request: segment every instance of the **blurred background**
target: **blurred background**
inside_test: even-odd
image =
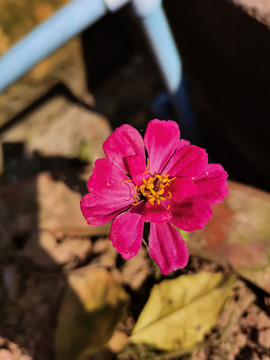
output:
[[[268,1],[234,0],[180,1],[165,0],[163,4],[182,60],[185,89],[191,108],[192,119],[185,119],[175,110],[166,94],[167,89],[160,73],[156,58],[151,50],[140,21],[129,4],[112,13],[108,13],[79,35],[34,67],[28,74],[0,94],[0,128],[2,153],[1,168],[3,182],[20,175],[12,175],[13,163],[23,156],[22,146],[14,143],[22,142],[28,151],[28,161],[20,162],[20,171],[25,173],[34,171],[29,164],[29,152],[38,151],[39,156],[62,156],[77,157],[73,150],[56,150],[68,141],[59,136],[58,140],[42,139],[30,140],[29,133],[18,135],[18,126],[23,131],[29,121],[37,116],[31,127],[32,137],[40,138],[40,133],[34,127],[47,127],[46,132],[42,131],[43,139],[47,130],[52,134],[52,129],[70,106],[76,106],[78,111],[104,116],[112,129],[124,123],[129,123],[140,130],[145,128],[148,121],[156,117],[178,121],[184,137],[206,148],[212,161],[221,162],[232,179],[264,189],[269,190],[270,180],[269,153],[269,116],[270,112],[269,93],[270,70],[269,66],[270,46],[269,30],[270,20]],[[31,0],[27,1],[1,0],[0,5],[0,54],[4,54],[13,45],[40,23],[52,15],[62,6],[70,2],[65,0]],[[76,139],[79,155],[89,162],[87,139]],[[78,120],[77,129],[70,129],[70,133],[84,132]],[[43,166],[32,159],[36,170]],[[190,123],[190,128],[185,132],[185,122]],[[45,141],[48,149],[43,147]]]
[[[211,162],[221,163],[231,179],[269,192],[270,186],[269,146],[270,140],[270,6],[268,0],[164,0],[162,4],[171,29],[171,49],[161,35],[158,58],[145,32],[144,21],[129,3],[112,12],[108,11],[91,25],[36,65],[13,84],[5,86],[8,67],[24,68],[26,59],[8,51],[19,41],[66,5],[71,4],[70,0],[0,0],[0,90],[0,168],[0,360],[75,360],[156,359],[160,352],[146,353],[131,349],[128,355],[118,356],[128,343],[128,338],[148,298],[153,284],[162,280],[144,251],[125,263],[108,240],[109,224],[96,227],[87,225],[79,209],[80,197],[86,193],[86,184],[96,159],[103,157],[102,144],[115,128],[127,122],[143,133],[149,121],[154,118],[177,120],[183,137],[195,144],[206,148]],[[229,197],[214,209],[215,215],[204,232],[197,232],[189,239],[190,261],[186,269],[169,275],[173,277],[205,271],[228,273],[233,270],[240,275],[233,293],[233,302],[214,330],[205,337],[206,346],[188,356],[175,355],[175,359],[187,360],[216,359],[219,350],[221,359],[269,359],[270,336],[269,299],[269,241],[270,235],[269,220],[270,198],[266,193],[231,183]],[[170,52],[175,46],[181,58],[182,75],[173,71],[175,57]],[[170,75],[177,85],[172,90],[158,61],[166,58],[164,70],[171,70]],[[43,38],[35,47],[39,53],[46,45]],[[66,29],[67,33],[73,25],[72,15]],[[117,8],[118,0],[105,0]],[[230,310],[238,306],[231,322]],[[35,49],[25,56],[29,58],[36,56]],[[157,23],[154,33],[159,35],[160,27]],[[85,304],[90,304],[95,310],[87,310]],[[9,54],[13,55],[13,63],[9,62]],[[51,41],[59,35],[51,34]],[[152,4],[145,0],[140,4]],[[222,337],[224,327],[227,335]]]

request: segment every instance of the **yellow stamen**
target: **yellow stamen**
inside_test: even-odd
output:
[[[122,188],[123,184],[123,183],[128,182],[133,180],[130,179],[125,179],[127,180],[123,180],[120,185],[121,185]]]
[[[152,174],[154,175],[147,179],[143,178],[142,180],[143,184],[140,185],[135,187],[136,191],[136,195],[137,197],[137,192],[147,199],[146,200],[152,205],[156,204],[155,203],[156,201],[157,205],[160,205],[160,203],[168,198],[170,199],[172,196],[171,192],[168,192],[168,195],[162,196],[163,195],[165,191],[165,187],[169,186],[170,184],[176,177],[170,179],[168,174],[160,175],[156,174]]]
[[[142,175],[153,172],[151,171],[145,171]]]

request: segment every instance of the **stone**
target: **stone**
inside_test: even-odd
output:
[[[151,271],[151,267],[149,265],[149,261],[152,261],[147,258],[146,251],[147,250],[143,247],[142,246],[137,255],[125,262],[125,263],[122,270],[123,278],[123,282],[124,284],[129,286],[133,291],[137,291],[143,284],[145,282]]]
[[[248,14],[252,17],[253,17],[260,22],[264,24],[270,28],[270,5],[269,0],[232,0],[233,3],[240,7]]]
[[[270,213],[270,194],[266,192],[241,184],[230,181],[228,186],[229,190],[229,195],[219,204],[213,207],[213,211],[214,215],[206,225],[203,230],[199,230],[191,233],[187,233],[189,251],[193,254],[218,263],[224,265],[230,265],[243,277],[252,282],[266,291],[270,293],[270,265],[269,261],[270,243],[270,225],[269,221]]]
[[[116,260],[118,255],[117,251],[113,246],[111,241],[107,238],[105,239],[99,239],[95,241],[93,245],[92,252],[94,256],[91,262],[91,266],[94,267],[102,267],[111,269],[115,269],[116,265]]]
[[[53,232],[42,230],[34,232],[28,240],[24,248],[19,254],[28,258],[35,263],[42,266],[47,266],[55,264],[61,265],[70,264],[74,265],[84,261],[91,253],[92,244],[89,237],[83,237],[69,236],[57,237]]]
[[[33,359],[29,354],[28,355],[26,350],[22,348],[18,345],[2,337],[0,337],[0,359],[3,360],[33,360]]]
[[[270,328],[264,330],[262,330],[259,332],[259,336],[258,341],[260,345],[267,349],[269,349],[270,347]]]
[[[84,63],[80,38],[77,36],[38,64],[24,76],[0,95],[0,125],[6,124],[12,118],[24,110],[47,92],[58,86],[60,92],[69,91],[92,107],[94,103],[93,97],[89,92],[87,88],[86,79],[84,71]],[[24,1],[16,0],[0,0],[0,56],[42,22],[52,15],[63,6],[67,4],[70,0],[47,0],[45,4],[35,0]],[[59,87],[59,84],[65,84],[65,86]]]
[[[26,236],[37,230],[43,230],[53,233],[60,238],[65,235],[88,236],[108,235],[109,225],[99,226],[91,226],[87,224],[80,210],[80,205],[81,194],[69,188],[64,182],[55,180],[50,173],[42,173],[36,177],[25,179],[17,183],[12,184],[0,189],[0,213],[1,223],[7,234],[13,238]]]
[[[80,204],[81,194],[69,188],[64,182],[55,180],[49,173],[42,173],[36,177],[23,180],[0,189],[0,204],[1,232],[5,235],[4,242],[1,242],[1,252],[3,256],[1,261],[6,261],[10,256],[25,259],[40,266],[65,265],[74,266],[86,260],[91,253],[92,244],[91,237],[104,236],[108,235],[110,226],[109,224],[101,226],[91,226],[87,224],[80,210]],[[104,253],[104,258],[101,262],[107,266],[115,264],[116,253],[113,247],[114,256],[111,252]]]
[[[118,353],[123,350],[124,347],[129,343],[129,339],[127,334],[123,331],[116,329],[108,343],[108,345],[109,349],[115,353]]]
[[[104,156],[102,149],[102,144],[110,134],[111,130],[107,119],[100,115],[70,102],[62,96],[58,96],[44,103],[24,118],[23,120],[4,132],[1,137],[1,142],[9,146],[6,151],[7,155],[13,151],[15,146],[22,145],[15,155],[15,160],[11,159],[15,164],[11,170],[18,172],[13,175],[12,182],[26,175],[42,170],[42,167],[61,167],[67,168],[71,166],[71,160],[78,159],[85,162],[93,164],[96,159]],[[2,158],[5,160],[6,156],[4,147]],[[5,164],[1,164],[0,169],[4,167]]]
[[[10,353],[11,352],[5,349],[0,349],[0,358],[3,360],[15,360],[15,357]]]

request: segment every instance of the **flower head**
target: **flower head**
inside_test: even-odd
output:
[[[228,193],[226,179],[228,175],[220,164],[208,164],[208,157],[204,149],[193,145],[180,138],[180,132],[177,123],[173,121],[161,121],[156,119],[149,122],[143,139],[138,131],[130,125],[123,125],[119,128],[104,142],[103,147],[106,158],[97,160],[91,176],[87,184],[89,192],[81,199],[81,209],[88,223],[92,225],[101,225],[113,220],[109,237],[114,246],[124,259],[128,259],[137,254],[142,243],[144,224],[150,222],[149,247],[149,254],[164,274],[186,266],[188,259],[188,248],[177,228],[187,231],[201,230],[213,214],[210,207],[220,202]]]

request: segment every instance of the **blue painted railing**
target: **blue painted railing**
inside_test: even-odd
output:
[[[97,21],[103,16],[110,11],[116,11],[128,2],[129,0],[73,0],[61,9],[53,16],[35,29],[5,54],[0,59],[0,92],[2,92],[9,86],[15,82],[35,65],[76,35]],[[183,92],[182,77],[182,71],[181,60],[179,55],[171,32],[164,12],[161,5],[161,0],[131,0],[130,1],[135,13],[140,19],[145,32],[168,91],[180,113],[183,108],[187,109],[182,114],[185,118],[186,128],[193,127],[194,123],[190,109],[187,97],[179,96],[179,91]],[[185,105],[180,103],[184,97]]]

